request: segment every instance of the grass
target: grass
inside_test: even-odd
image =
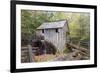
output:
[[[44,62],[49,61],[57,57],[55,56],[57,55],[47,54],[43,54],[45,55],[35,56],[36,63],[37,62]]]
[[[51,54],[45,54],[37,56],[34,57],[36,62],[44,62],[51,61],[56,58],[59,57],[65,56],[69,51],[70,50],[66,47],[63,51],[57,51],[57,53],[55,55]]]
[[[69,50],[66,46],[63,51],[64,54],[66,54],[70,51]]]

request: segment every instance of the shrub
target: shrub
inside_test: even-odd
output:
[[[70,52],[69,48],[65,47],[63,51],[64,54],[65,52],[65,54],[69,52]]]

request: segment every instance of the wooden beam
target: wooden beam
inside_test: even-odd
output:
[[[30,62],[35,62],[35,60],[34,56],[35,56],[33,52],[32,51],[32,46],[30,45],[28,45],[29,54],[30,60]]]
[[[80,50],[83,52],[87,52],[88,50],[88,49],[81,47],[78,46],[71,43],[67,43],[67,45],[72,47],[73,48]]]

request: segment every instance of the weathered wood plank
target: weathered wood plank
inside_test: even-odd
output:
[[[32,46],[30,45],[28,45],[29,54],[30,60],[30,62],[35,62],[35,60],[34,56],[35,56],[33,52],[32,51]]]
[[[88,50],[88,49],[81,47],[78,46],[71,43],[67,43],[67,45],[72,47],[73,48],[80,50],[84,52],[87,52]]]
[[[28,53],[28,47],[21,47],[21,61],[22,63],[29,62],[29,53],[28,55],[29,51]]]
[[[28,50],[27,47],[21,47],[21,50]]]

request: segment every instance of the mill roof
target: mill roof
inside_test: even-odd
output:
[[[60,21],[48,22],[43,23],[36,29],[52,29],[57,28],[61,28],[66,24],[66,20],[60,20]]]

